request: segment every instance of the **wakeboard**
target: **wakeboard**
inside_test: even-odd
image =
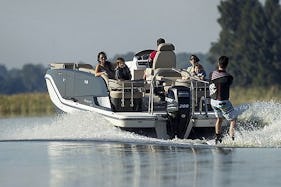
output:
[[[220,147],[220,146],[224,145],[223,144],[219,142],[219,143],[216,144],[216,140],[214,139],[209,139],[211,140],[207,140],[206,143],[207,145]]]
[[[207,141],[206,142],[207,145],[212,145],[213,146],[217,145],[215,141],[215,139],[211,139]]]

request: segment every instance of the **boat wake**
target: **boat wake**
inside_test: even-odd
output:
[[[110,123],[97,114],[89,112],[80,113],[73,114],[66,114],[45,120],[39,119],[37,120],[32,118],[28,120],[23,120],[19,119],[11,124],[5,124],[5,122],[1,124],[0,140],[1,142],[8,141],[80,141],[115,142],[127,143],[150,144],[176,146],[203,146],[206,142],[206,140],[183,140],[179,139],[167,140],[163,140],[146,137],[129,132],[123,131],[118,128],[113,127]],[[227,136],[223,141],[223,146],[230,147],[281,147],[281,122],[280,118],[281,104],[273,102],[258,102],[251,104],[245,104],[235,108],[239,113],[237,127],[237,131],[235,137],[235,141],[230,140]]]
[[[246,147],[281,147],[281,103],[277,103],[273,101],[269,102],[257,102],[250,104],[245,104],[240,106],[236,108],[239,113],[238,121],[237,126],[237,131],[235,135],[235,141],[228,139],[224,140],[224,144],[229,146]]]

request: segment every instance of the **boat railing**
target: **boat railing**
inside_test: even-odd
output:
[[[134,80],[123,80],[125,81],[121,81],[122,88],[122,92],[121,105],[123,108],[125,105],[125,89],[128,89],[130,92],[130,107],[133,107],[134,105],[134,93],[136,90],[141,91],[145,90],[144,89],[144,81]]]
[[[209,82],[204,80],[201,80],[195,77],[190,77],[192,98],[192,115],[196,114],[195,113],[196,105],[198,109],[200,114],[202,114],[203,111],[207,117],[208,115],[208,108],[207,104],[209,103],[209,96],[208,92]],[[203,90],[203,94],[202,92]],[[203,107],[204,105],[204,109]],[[198,98],[199,97],[201,98]]]
[[[81,63],[69,62],[68,63],[64,62],[53,62],[55,63],[50,63],[49,66],[50,69],[67,69],[76,70],[80,70],[80,68],[88,69],[92,70],[93,68],[94,67],[90,64]]]
[[[156,69],[158,70],[154,72],[156,73],[152,76],[152,78],[150,82],[150,90],[149,94],[148,109],[148,113],[149,113],[153,114],[154,110],[154,88],[156,84],[156,81],[158,81],[157,77],[161,74],[166,73],[175,72],[181,74],[181,71],[177,69],[173,68],[158,68],[160,69]]]
[[[154,110],[154,88],[156,84],[156,81],[158,81],[157,76],[162,73],[165,72],[169,72],[173,71],[178,73],[187,75],[188,79],[187,79],[183,81],[187,81],[185,86],[190,87],[191,93],[191,115],[194,116],[196,111],[199,111],[200,114],[204,113],[207,117],[208,115],[208,109],[207,105],[209,102],[209,92],[208,86],[209,88],[209,82],[204,80],[201,80],[195,77],[192,77],[188,72],[181,70],[172,68],[168,69],[164,68],[156,72],[153,76],[150,83],[149,101],[148,106],[148,112],[153,114]],[[174,85],[177,80],[176,78],[174,81]]]
[[[144,81],[142,80],[125,80],[119,81],[121,80],[115,80],[109,79],[109,91],[121,91],[121,107],[125,107],[125,100],[126,96],[125,95],[129,93],[130,95],[130,107],[134,107],[134,103],[135,93],[138,92],[144,92]]]

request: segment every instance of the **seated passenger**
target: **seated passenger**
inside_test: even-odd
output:
[[[154,59],[156,55],[158,48],[160,44],[166,43],[165,39],[161,38],[159,38],[156,43],[157,43],[157,49],[153,51],[149,54],[148,62],[149,66],[149,68],[153,68]],[[144,72],[143,79],[145,80],[147,76],[146,73],[146,69]]]
[[[195,65],[198,64],[199,64],[200,59],[195,55],[190,55],[189,61],[191,65],[191,67],[190,65],[187,69],[187,73],[188,71],[192,77],[193,76],[195,75]]]
[[[149,61],[149,66],[151,69],[153,65],[153,61],[156,55],[157,50],[155,50],[151,52],[149,56],[148,63]],[[163,43],[165,43],[165,39],[161,38],[160,37],[157,41],[157,49],[159,45]]]
[[[115,77],[118,80],[131,80],[132,76],[129,69],[125,63],[125,61],[122,57],[118,57],[120,58],[117,58],[116,62]]]
[[[108,77],[110,79],[114,79],[115,77],[114,68],[112,64],[110,63],[112,62],[106,61],[107,59],[107,57],[105,52],[99,52],[97,56],[98,64],[95,69],[95,76],[100,76],[104,75]]]
[[[206,76],[206,73],[202,65],[198,63],[198,64],[195,65],[195,70],[194,68],[195,75],[193,75],[201,80],[205,80]]]

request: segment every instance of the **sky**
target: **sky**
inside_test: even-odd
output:
[[[14,68],[20,68],[27,63],[48,65],[53,62],[80,62],[96,64],[97,53],[100,51],[105,51],[110,59],[117,54],[125,54],[128,52],[137,52],[146,49],[152,49],[156,48],[156,40],[160,37],[164,38],[166,42],[175,44],[175,53],[186,52],[190,52],[194,53],[201,52],[206,53],[209,49],[212,42],[216,42],[219,37],[219,33],[221,29],[216,20],[220,17],[217,7],[221,0],[177,0],[173,1],[163,0],[99,0],[0,0],[0,23],[1,27],[0,32],[0,64],[5,65],[7,69]]]

